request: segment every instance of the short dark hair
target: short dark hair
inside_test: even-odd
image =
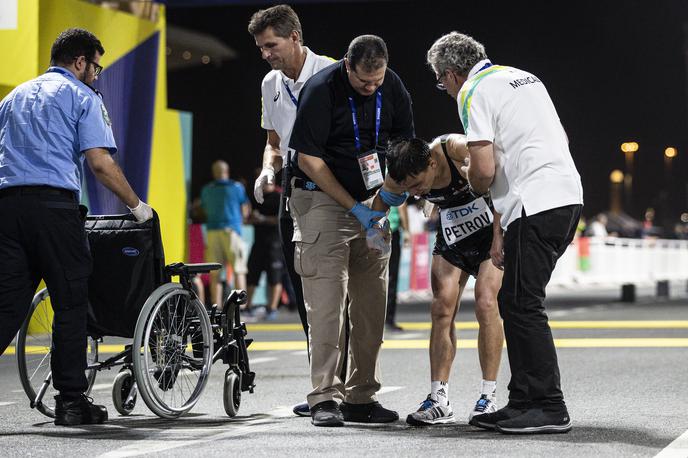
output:
[[[350,44],[346,55],[351,69],[356,71],[357,67],[367,72],[371,72],[379,69],[388,63],[389,58],[386,44],[382,38],[374,35],[362,35],[353,39]]]
[[[105,51],[99,39],[92,33],[84,29],[75,28],[71,28],[62,32],[56,39],[51,48],[51,65],[57,65],[61,64],[66,65],[70,64],[75,59],[84,55],[87,60],[92,61],[95,57],[97,51],[102,55]]]
[[[268,27],[272,27],[277,36],[283,38],[289,38],[293,31],[298,32],[300,44],[303,44],[303,36],[301,24],[297,14],[289,5],[281,4],[262,10],[260,10],[253,14],[249,22],[248,28],[248,32],[254,36],[264,32]]]
[[[415,176],[424,171],[429,165],[431,156],[429,144],[420,138],[413,138],[409,139],[397,139],[390,142],[386,152],[386,163],[388,172],[392,179],[399,183],[403,181],[410,176]]]

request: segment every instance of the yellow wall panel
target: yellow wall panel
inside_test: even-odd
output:
[[[49,63],[50,49],[57,35],[67,28],[74,27],[84,28],[95,34],[100,40],[106,52],[101,61],[101,65],[106,66],[120,58],[149,37],[156,31],[157,24],[134,16],[130,14],[105,8],[79,0],[40,0],[40,15],[39,56],[40,68],[47,68]]]
[[[18,0],[17,30],[0,30],[0,55],[4,61],[0,68],[0,85],[13,87],[35,77],[38,73],[38,22],[39,0]]]
[[[184,261],[186,252],[186,206],[187,198],[185,186],[180,116],[177,111],[167,109],[167,90],[165,21],[163,12],[160,17],[160,42],[156,90],[155,113],[148,198],[149,202],[160,215],[166,262]]]

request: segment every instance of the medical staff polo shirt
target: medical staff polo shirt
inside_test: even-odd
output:
[[[105,148],[113,155],[117,150],[111,127],[111,121],[101,98],[94,90],[79,80],[68,70],[61,67],[51,67],[46,73],[17,87],[0,102],[0,189],[9,187],[31,185],[43,185],[75,191],[80,195],[83,172],[84,151],[94,148]]]
[[[274,130],[280,138],[280,150],[283,160],[283,167],[287,164],[286,157],[293,126],[296,115],[296,105],[286,89],[287,86],[294,97],[298,102],[299,95],[306,81],[312,76],[324,68],[336,62],[329,57],[317,55],[305,46],[306,58],[302,69],[296,81],[288,78],[282,71],[272,70],[264,78],[261,86],[262,100],[262,115],[261,126],[267,130]]]
[[[379,134],[376,149],[375,135],[377,94],[366,97],[355,92],[349,82],[344,61],[340,60],[336,65],[328,67],[312,77],[302,89],[296,118],[289,147],[299,154],[304,154],[321,158],[328,166],[338,181],[355,200],[362,201],[373,195],[377,189],[366,190],[357,157],[375,148],[384,174],[385,166],[385,149],[390,139],[414,137],[414,130],[411,97],[397,74],[387,67],[383,83],[379,88],[382,94]],[[356,148],[352,114],[349,97],[354,101],[360,133],[361,151]],[[304,173],[296,169],[295,174],[304,177]]]
[[[490,66],[489,60],[483,60],[473,67],[457,98],[459,112],[468,142],[488,141],[493,143],[496,165],[496,174],[490,190],[496,211],[502,215],[501,224],[504,229],[521,216],[522,209],[529,215],[568,205],[584,203],[581,180],[570,153],[567,138],[555,108],[543,83],[534,75],[512,67]]]

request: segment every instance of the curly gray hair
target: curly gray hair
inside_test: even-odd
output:
[[[452,70],[465,77],[467,76],[470,71],[479,61],[487,58],[484,46],[470,36],[454,31],[443,36],[436,40],[427,53],[427,62],[436,73],[442,74],[447,70]]]

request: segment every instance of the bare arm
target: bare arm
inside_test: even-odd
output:
[[[493,181],[495,173],[495,165],[493,145],[491,142],[483,141],[478,142],[472,142],[468,144],[470,163],[467,169],[467,178],[472,189],[479,194],[484,194],[488,192],[489,188]]]
[[[137,207],[140,201],[140,199],[131,187],[118,164],[115,162],[108,150],[101,148],[93,148],[85,151],[85,154],[88,164],[98,181],[115,194],[124,204],[131,208]]]
[[[263,154],[263,168],[272,168],[273,171],[277,171],[281,169],[283,164],[282,156],[280,150],[280,136],[273,130],[267,130],[267,139]]]
[[[298,154],[298,167],[321,189],[343,207],[348,211],[357,203],[338,181],[327,165],[321,158],[304,154]]]
[[[490,251],[492,262],[496,267],[503,270],[504,262],[504,254],[503,247],[504,249],[503,231],[500,224],[501,215],[495,211],[493,211],[494,218],[493,225],[493,239]]]

